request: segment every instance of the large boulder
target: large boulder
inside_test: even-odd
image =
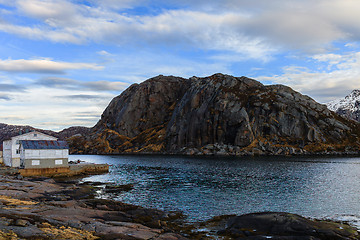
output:
[[[346,224],[339,223],[328,221],[311,220],[295,214],[271,212],[266,212],[264,213],[254,213],[240,216],[232,217],[228,220],[226,228],[219,231],[219,234],[227,236],[233,239],[295,239],[299,240],[312,239],[337,240],[344,239],[360,239],[357,229]]]

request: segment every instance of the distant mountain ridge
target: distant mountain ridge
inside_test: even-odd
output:
[[[203,155],[271,155],[359,153],[360,145],[360,125],[341,117],[307,96],[301,94],[286,86],[280,85],[266,86],[255,80],[244,77],[237,77],[221,74],[217,74],[203,78],[193,77],[189,79],[170,76],[160,76],[152,78],[140,84],[133,84],[120,95],[114,98],[103,113],[100,120],[91,130],[90,134],[86,137],[74,137],[69,139],[72,153],[108,154],[131,153],[153,153]]]
[[[90,128],[78,126],[74,127],[67,128],[59,132],[52,131],[50,130],[46,130],[35,128],[30,126],[16,125],[10,125],[2,123],[0,123],[0,145],[5,140],[18,135],[33,131],[38,131],[58,138],[61,140],[66,140],[66,139],[75,135],[86,135],[90,132]]]
[[[354,120],[360,122],[360,89],[355,89],[348,95],[343,98],[332,101],[328,103],[327,104],[327,105],[329,109],[346,118]]]

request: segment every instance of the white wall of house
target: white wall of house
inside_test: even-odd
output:
[[[34,131],[13,137],[9,140],[3,142],[4,159],[4,163],[6,166],[15,167],[19,167],[20,165],[20,140],[51,140],[55,141],[58,139],[55,137],[53,137],[49,135]]]
[[[12,147],[12,141],[10,140],[8,140],[3,142],[3,160],[5,165],[8,166],[12,166],[11,162],[12,156],[11,145]]]
[[[25,168],[46,168],[67,167],[68,165],[68,159],[69,153],[68,149],[25,149],[21,146],[20,156],[21,162],[21,166]]]

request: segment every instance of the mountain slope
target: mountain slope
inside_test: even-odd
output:
[[[59,132],[55,132],[50,130],[45,130],[36,128],[29,126],[14,125],[10,125],[2,123],[0,123],[0,145],[1,145],[3,141],[12,137],[29,132],[34,131],[38,131],[58,138],[61,140],[66,140],[66,139],[75,135],[84,135],[82,136],[88,135],[90,129],[86,127],[71,127],[63,130]]]
[[[327,105],[329,109],[344,117],[360,122],[360,90],[356,89],[357,90],[353,90],[350,94],[345,97],[341,99],[335,100],[331,102],[330,101]]]
[[[80,153],[110,154],[125,153],[159,153],[182,154],[224,154],[236,155],[259,154],[297,154],[327,152],[358,152],[360,144],[360,129],[359,124],[342,118],[314,100],[295,91],[288,87],[280,85],[265,86],[257,81],[244,77],[238,78],[221,74],[216,74],[210,77],[185,79],[174,77],[159,76],[138,84],[132,85],[119,96],[114,98],[104,112],[100,120],[87,138],[75,137],[70,140],[73,152]]]

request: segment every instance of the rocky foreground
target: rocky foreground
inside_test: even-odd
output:
[[[179,218],[179,214],[169,214],[161,211],[150,209],[145,209],[137,206],[109,200],[94,199],[95,192],[93,187],[86,185],[78,185],[73,182],[60,183],[48,178],[34,179],[9,176],[0,176],[0,239],[175,239],[186,239],[180,235],[172,232],[174,232],[171,228],[167,227],[167,222],[171,223],[172,220]]]
[[[159,76],[148,80],[140,84],[133,84],[120,95],[114,98],[103,113],[99,121],[86,136],[76,136],[69,139],[71,153],[90,154],[154,153],[200,155],[282,155],[325,154],[360,154],[360,123],[343,118],[331,111],[324,105],[318,103],[311,98],[282,85],[272,85],[266,86],[255,80],[244,77],[236,77],[220,74],[216,74],[211,76],[202,78],[193,77],[189,79],[170,76]]]
[[[216,217],[207,222],[191,224],[187,223],[180,213],[168,213],[153,209],[148,209],[115,201],[94,198],[98,189],[95,185],[79,184],[75,181],[62,181],[45,178],[23,178],[18,176],[0,175],[0,239],[37,239],[41,240],[62,239],[159,239],[167,240],[188,239],[325,239],[360,239],[357,229],[345,224],[326,221],[310,220],[297,215],[286,213],[259,213],[240,216],[224,216]],[[132,186],[115,186],[107,185],[103,190],[111,192],[129,190]]]

